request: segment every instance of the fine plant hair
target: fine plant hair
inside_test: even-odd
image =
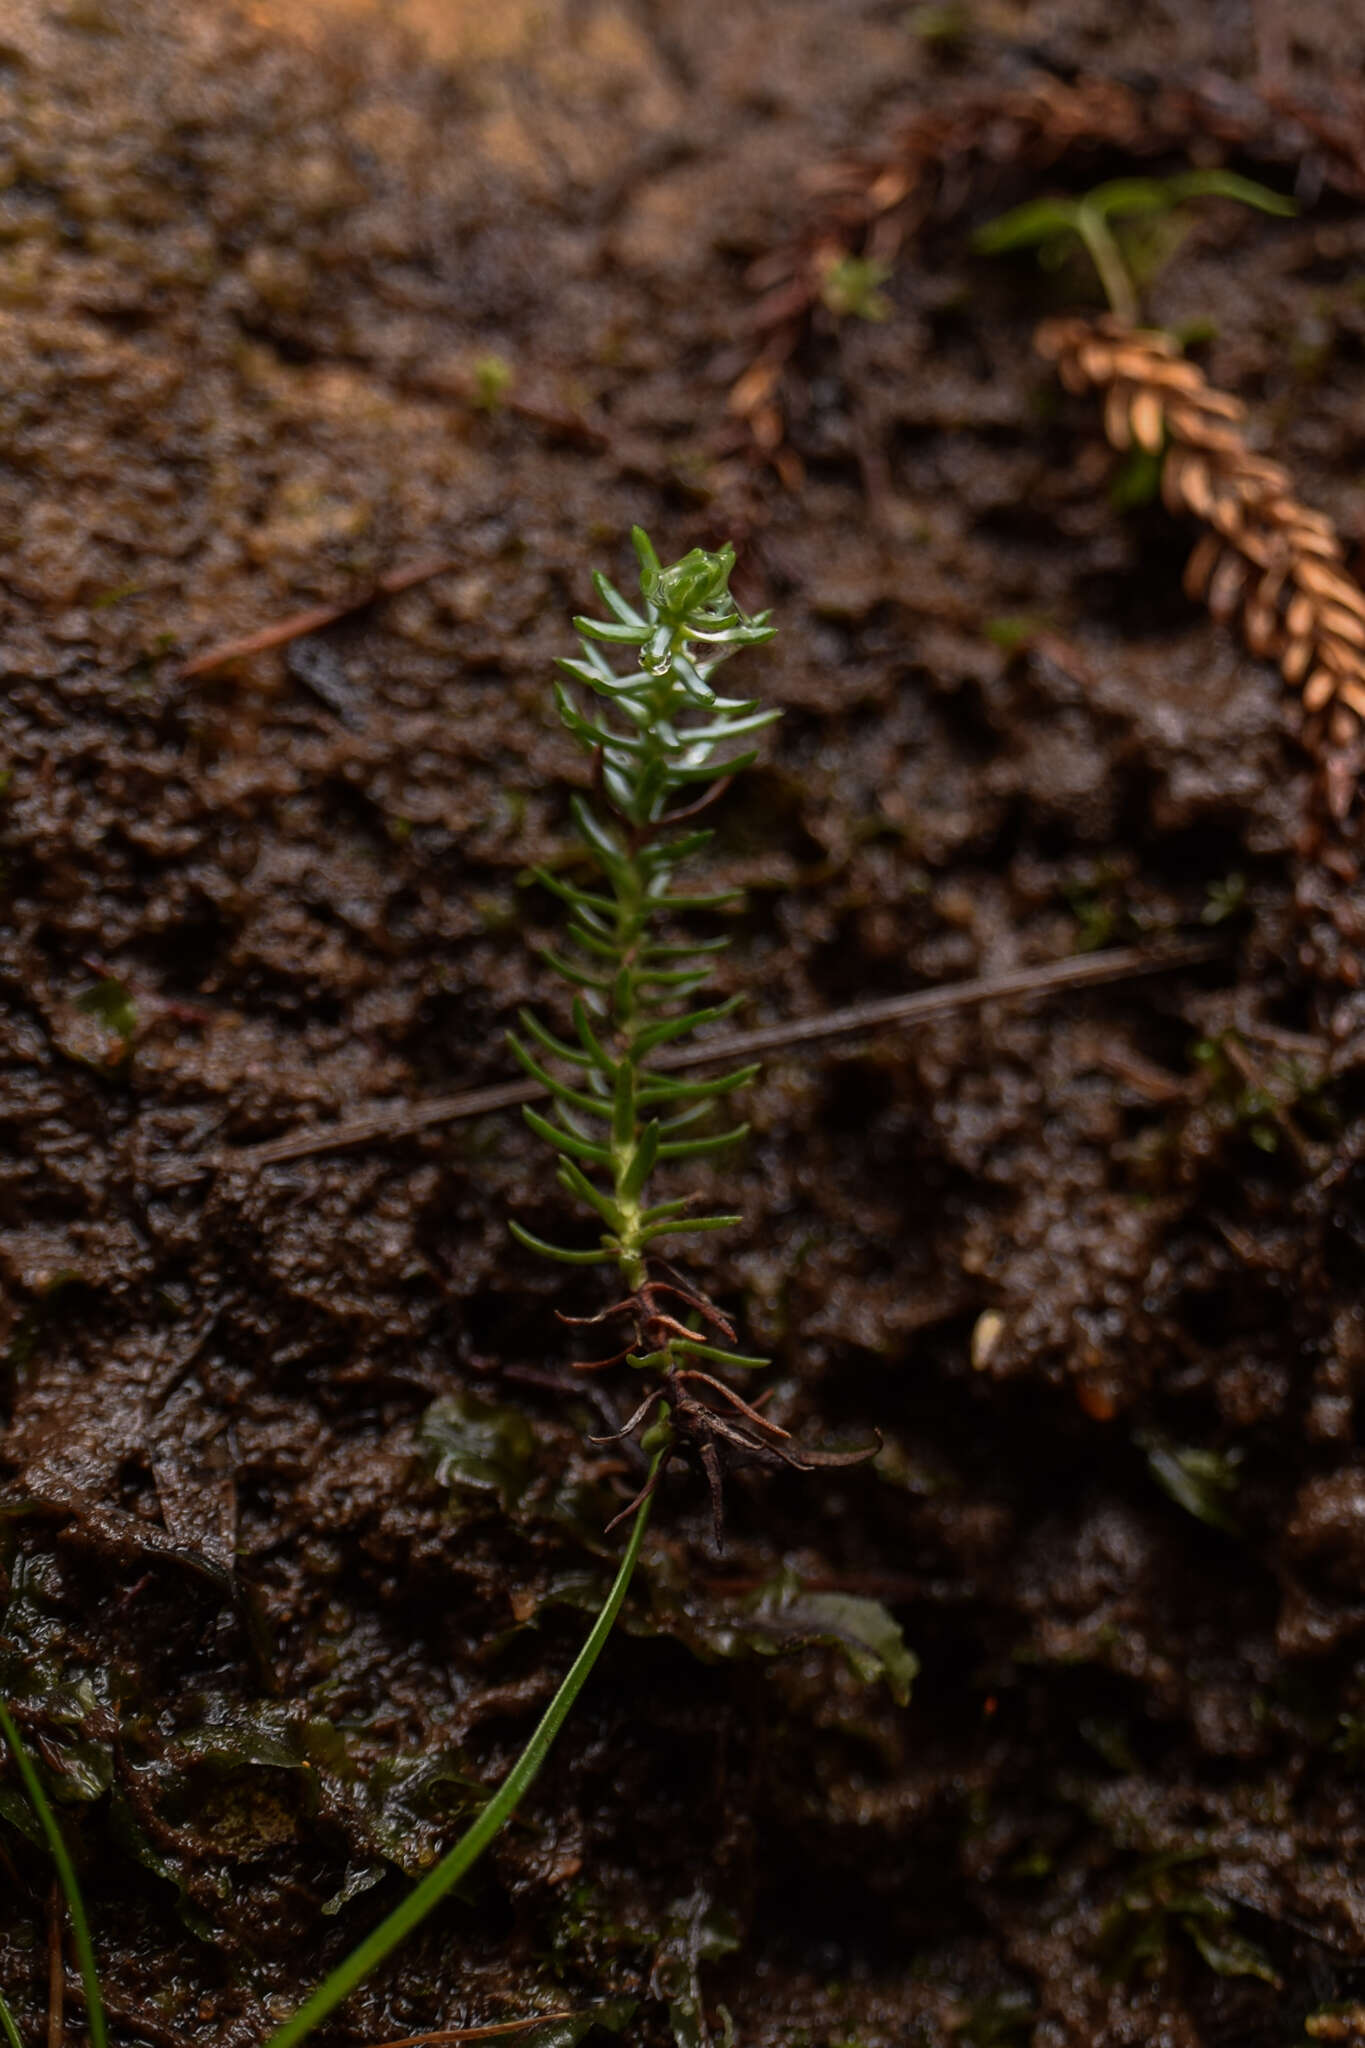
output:
[[[735,1214],[697,1215],[688,1195],[651,1199],[655,1170],[727,1152],[744,1141],[747,1124],[708,1129],[713,1113],[758,1073],[752,1065],[706,1080],[662,1067],[656,1055],[730,1014],[739,998],[692,1007],[726,938],[678,937],[680,919],[733,902],[738,891],[698,893],[674,887],[680,868],[708,845],[712,834],[693,821],[756,756],[745,743],[779,716],[753,699],[718,694],[713,680],[724,661],[773,637],[768,613],[747,617],[728,591],[735,550],[695,550],[665,569],[643,529],[634,528],[641,597],[637,608],[600,573],[593,580],[607,619],[575,618],[581,652],[558,665],[589,697],[582,701],[563,681],[555,684],[560,720],[594,759],[594,794],[573,798],[572,813],[600,886],[589,888],[538,869],[539,880],[568,906],[571,954],[547,951],[544,958],[570,984],[573,1039],[558,1037],[527,1009],[509,1045],[522,1067],[551,1097],[550,1115],[525,1106],[526,1123],[557,1152],[559,1184],[595,1218],[598,1243],[580,1248],[547,1242],[513,1221],[518,1242],[553,1261],[616,1267],[624,1297],[590,1317],[559,1317],[577,1328],[614,1323],[625,1338],[605,1357],[578,1363],[581,1371],[624,1364],[649,1376],[649,1387],[621,1428],[599,1443],[634,1436],[663,1455],[624,1514],[648,1496],[672,1453],[696,1459],[709,1486],[717,1551],[723,1548],[723,1471],[734,1461],[800,1470],[859,1461],[876,1450],[844,1454],[805,1450],[719,1376],[718,1368],[757,1370],[770,1361],[736,1350],[733,1323],[698,1286],[657,1256],[660,1242],[736,1225]]]

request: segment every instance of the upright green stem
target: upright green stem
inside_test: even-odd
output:
[[[609,619],[575,618],[582,652],[557,664],[589,696],[587,713],[571,689],[555,684],[562,723],[595,758],[597,787],[592,800],[574,799],[575,819],[605,887],[583,888],[539,869],[536,877],[571,908],[568,932],[581,957],[545,956],[574,988],[575,1045],[554,1035],[528,1010],[520,1018],[536,1050],[509,1033],[513,1055],[556,1101],[549,1117],[527,1108],[526,1122],[559,1153],[558,1183],[590,1208],[604,1227],[596,1250],[548,1243],[512,1220],[511,1231],[526,1247],[565,1264],[617,1264],[630,1297],[648,1289],[647,1251],[660,1238],[729,1227],[736,1217],[695,1215],[684,1198],[651,1204],[646,1191],[655,1163],[705,1156],[740,1141],[746,1130],[697,1131],[713,1103],[753,1078],[754,1068],[692,1084],[649,1069],[652,1050],[729,1012],[730,1003],[688,1010],[687,1002],[709,979],[710,957],[723,942],[659,943],[656,927],[675,913],[731,900],[735,892],[696,896],[672,893],[670,876],[711,837],[708,831],[675,830],[756,754],[726,751],[771,723],[778,713],[716,692],[714,673],[734,653],[773,637],[766,613],[747,618],[728,593],[735,550],[694,550],[666,569],[639,528],[631,535],[640,565],[640,610],[600,575],[594,579]],[[672,1338],[632,1362],[672,1366]],[[603,648],[618,650],[637,665],[626,675],[614,668]],[[564,1081],[539,1056],[547,1054],[577,1074]]]
[[[1118,243],[1103,214],[1082,200],[1075,208],[1076,227],[1093,261],[1113,314],[1128,327],[1137,327],[1140,315],[1136,291],[1130,279]]]
[[[649,1517],[651,1502],[647,1494],[641,1501],[615,1581],[583,1647],[506,1779],[476,1820],[442,1860],[270,2038],[267,2048],[290,2048],[302,2041],[399,1945],[462,1878],[507,1821],[538,1774],[559,1731],[601,1653],[626,1598]],[[657,1475],[662,1452],[651,1462],[650,1481]]]
[[[70,1918],[84,1989],[92,2048],[107,2048],[107,2028],[87,1918],[73,1864],[52,1807],[8,1708],[0,1701],[0,1731],[11,1752],[29,1800],[46,1841]]]
[[[613,1052],[634,1076],[637,1065],[636,1030],[639,1012],[638,951],[646,926],[646,879],[635,847],[631,848],[626,862],[612,883],[617,907],[615,939],[621,963],[612,991]],[[627,1290],[633,1292],[643,1284],[646,1274],[642,1240],[643,1189],[632,1194],[629,1183],[640,1139],[639,1120],[636,1115],[629,1134],[614,1134],[611,1148],[613,1192],[620,1216],[617,1262]]]
[[[610,994],[615,1055],[634,1073],[638,1067],[637,1028],[640,1022],[640,948],[649,924],[648,877],[640,850],[664,813],[668,797],[660,795],[651,814],[633,818],[635,837],[611,883],[617,911],[615,941],[621,964]],[[627,1139],[623,1135],[612,1144],[613,1191],[620,1215],[617,1261],[627,1291],[637,1291],[647,1279],[643,1217],[646,1204],[643,1187],[632,1189],[630,1182],[641,1138],[638,1116]],[[688,646],[688,627],[680,622],[669,634],[666,656],[652,692],[648,693],[649,717],[643,729],[642,782],[647,782],[652,767],[667,760],[667,750],[663,735],[687,701],[673,677],[673,662]]]

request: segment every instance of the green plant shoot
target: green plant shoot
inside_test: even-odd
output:
[[[704,1123],[716,1106],[755,1076],[755,1066],[700,1081],[662,1070],[653,1055],[731,1012],[735,1000],[689,1008],[725,939],[679,941],[673,934],[680,915],[731,901],[736,892],[686,893],[673,887],[677,872],[712,836],[691,821],[755,755],[744,743],[778,716],[751,699],[718,695],[713,678],[724,660],[773,636],[767,613],[748,618],[729,594],[734,549],[695,550],[665,569],[644,531],[634,528],[641,602],[633,606],[600,574],[594,582],[609,619],[576,618],[582,652],[558,665],[591,693],[588,712],[565,683],[555,685],[560,717],[597,763],[596,797],[574,799],[574,816],[601,886],[590,889],[538,870],[540,880],[568,905],[573,955],[545,954],[572,988],[573,1040],[556,1037],[528,1010],[520,1016],[528,1040],[510,1038],[516,1059],[553,1097],[550,1116],[528,1107],[525,1120],[559,1155],[559,1184],[590,1211],[600,1228],[596,1246],[577,1248],[546,1242],[513,1222],[518,1241],[550,1258],[577,1265],[615,1264],[627,1297],[580,1324],[626,1318],[632,1334],[622,1349],[581,1369],[624,1363],[659,1377],[612,1442],[642,1431],[641,1448],[664,1453],[626,1515],[652,1488],[672,1452],[693,1453],[710,1488],[716,1547],[723,1549],[723,1471],[726,1458],[801,1471],[862,1461],[876,1452],[797,1451],[791,1437],[716,1375],[716,1367],[756,1368],[769,1362],[734,1349],[735,1328],[715,1304],[671,1266],[652,1271],[650,1257],[659,1241],[737,1224],[737,1215],[695,1215],[686,1197],[652,1200],[650,1181],[657,1167],[713,1154],[743,1141],[747,1125],[708,1131]],[[634,664],[623,672],[611,664],[609,649]]]
[[[721,1228],[738,1217],[689,1215],[686,1201],[650,1203],[648,1183],[656,1165],[712,1154],[743,1140],[747,1126],[698,1132],[709,1111],[758,1072],[748,1066],[717,1079],[696,1080],[650,1069],[651,1054],[730,1013],[736,1000],[689,1008],[725,939],[678,941],[671,934],[680,914],[729,902],[738,893],[682,894],[672,887],[678,869],[712,837],[690,821],[724,782],[756,757],[742,744],[780,715],[752,700],[718,695],[713,678],[726,658],[774,637],[767,614],[746,618],[728,592],[734,550],[694,551],[665,569],[638,526],[632,535],[640,566],[641,606],[631,606],[602,574],[594,582],[610,619],[576,618],[582,654],[559,661],[562,670],[599,700],[586,712],[564,682],[555,684],[560,718],[598,763],[598,797],[574,797],[573,816],[602,886],[588,889],[539,869],[538,877],[569,908],[572,955],[547,952],[546,959],[573,987],[574,1042],[555,1037],[530,1011],[520,1013],[527,1039],[510,1037],[515,1058],[552,1093],[552,1115],[525,1110],[530,1127],[557,1150],[560,1182],[602,1225],[598,1248],[578,1250],[547,1243],[513,1222],[519,1241],[550,1258],[577,1264],[615,1262],[632,1292],[645,1283],[647,1249],[664,1237]],[[635,666],[618,674],[607,651],[625,655]]]
[[[1165,179],[1124,179],[1108,182],[1075,199],[1048,197],[1030,201],[984,225],[972,239],[979,253],[998,254],[1029,247],[1037,248],[1041,261],[1055,266],[1078,240],[1093,263],[1112,312],[1128,326],[1139,324],[1138,292],[1115,222],[1145,217],[1149,220],[1176,215],[1191,199],[1225,197],[1279,217],[1292,216],[1297,210],[1292,200],[1257,183],[1225,170],[1190,171]]]

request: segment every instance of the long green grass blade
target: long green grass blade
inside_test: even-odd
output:
[[[670,959],[679,961],[693,959],[699,962],[706,956],[716,955],[728,949],[731,943],[731,938],[727,935],[707,940],[694,940],[683,943],[650,943],[641,949],[640,957],[648,963]]]
[[[581,1651],[501,1787],[467,1831],[441,1861],[335,1970],[270,2038],[266,2048],[295,2048],[412,1932],[463,1877],[508,1820],[538,1774],[560,1730],[601,1653],[625,1601],[649,1517],[651,1502],[647,1496],[640,1502],[617,1576]],[[648,1478],[655,1479],[664,1453],[656,1453]]]
[[[744,891],[738,887],[705,893],[663,894],[654,899],[663,911],[713,910],[733,905],[743,900]]]
[[[574,997],[572,1012],[575,1027],[583,1049],[594,1067],[611,1079],[614,1092],[616,1068],[617,1063],[602,1044],[594,1028],[586,1005],[581,997]]]
[[[757,752],[750,750],[738,755],[715,761],[709,760],[697,765],[676,767],[672,770],[673,778],[682,783],[722,779],[735,774],[752,765],[757,760]]]
[[[700,1008],[692,1012],[651,1025],[635,1040],[635,1052],[642,1056],[663,1044],[691,1033],[700,1027],[730,1016],[738,1005],[740,998],[732,997],[717,1005]]]
[[[593,583],[599,597],[619,621],[634,628],[639,628],[645,624],[645,620],[621,595],[605,575],[599,572],[594,574]]]
[[[652,1074],[642,1082],[639,1094],[640,1107],[646,1107],[658,1102],[699,1101],[728,1094],[751,1083],[761,1070],[756,1062],[712,1081],[697,1082]]]
[[[644,630],[619,622],[603,622],[581,615],[573,619],[574,628],[582,636],[611,644],[639,646],[645,637]]]
[[[608,917],[615,915],[616,906],[612,899],[600,894],[584,889],[553,874],[545,868],[538,866],[532,868],[530,872],[538,882],[562,900],[576,907],[585,905]]]
[[[0,1702],[0,1730],[10,1750],[28,1798],[44,1835],[70,1918],[85,1995],[91,2048],[107,2048],[107,2027],[88,1922],[80,1889],[67,1846],[43,1787],[8,1708]]]
[[[748,1355],[709,1345],[700,1341],[675,1339],[673,1346],[675,1350],[712,1361],[746,1369],[756,1369],[768,1367],[772,1361],[767,1357]]]
[[[606,993],[611,987],[611,977],[594,974],[569,961],[550,948],[540,948],[540,957],[567,981],[578,987],[592,989],[600,993]]]
[[[3,2035],[8,2048],[25,2048],[10,2009],[2,1994],[0,1994],[0,2031]]]
[[[582,921],[576,917],[569,923],[568,930],[577,943],[592,956],[615,964],[619,961],[620,949],[609,936],[605,937],[593,931]]]

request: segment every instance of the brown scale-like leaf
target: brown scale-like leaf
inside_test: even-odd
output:
[[[1046,322],[1036,338],[1040,352],[1053,361],[1067,390],[1103,392],[1106,438],[1121,451],[1135,444],[1153,454],[1166,450],[1161,489],[1168,510],[1192,516],[1207,528],[1186,566],[1185,589],[1223,624],[1238,619],[1251,652],[1277,661],[1287,684],[1298,691],[1309,723],[1304,735],[1319,752],[1358,748],[1365,711],[1365,596],[1344,569],[1344,550],[1329,519],[1297,501],[1284,468],[1250,451],[1238,427],[1246,412],[1240,401],[1209,386],[1196,366],[1178,357],[1171,336],[1128,328],[1109,316],[1099,320],[1069,319]],[[1333,780],[1335,806],[1351,802],[1351,784],[1339,774]]]
[[[1275,661],[1301,707],[1303,740],[1319,762],[1314,804],[1301,840],[1300,900],[1315,916],[1315,947],[1324,973],[1349,988],[1365,989],[1359,913],[1361,779],[1365,778],[1365,594],[1346,570],[1343,546],[1329,518],[1298,501],[1286,469],[1247,447],[1239,427],[1246,415],[1242,402],[1209,386],[1197,366],[1178,357],[1170,335],[1132,330],[1109,316],[1099,320],[1065,319],[1045,323],[1036,337],[1040,352],[1054,362],[1066,390],[1102,394],[1106,436],[1115,448],[1163,452],[1161,494],[1169,512],[1194,518],[1204,529],[1185,566],[1184,591],[1222,624],[1239,624],[1246,647],[1256,657]],[[1344,1007],[1332,1029],[1349,1029]]]

